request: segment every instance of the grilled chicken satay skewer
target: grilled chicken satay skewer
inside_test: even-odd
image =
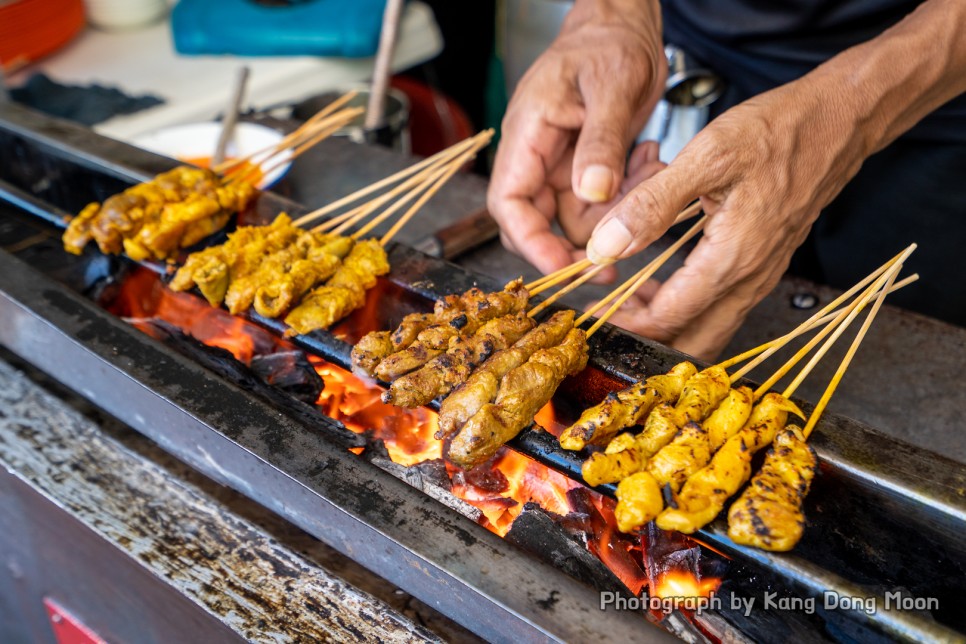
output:
[[[807,440],[837,387],[889,291],[888,287],[881,291],[850,347],[803,429],[791,424],[778,432],[761,468],[739,498],[731,505],[728,515],[728,535],[736,543],[773,551],[787,551],[792,549],[801,538],[804,528],[804,501],[816,472],[817,458],[813,449],[807,444]],[[898,273],[889,278],[889,287]]]
[[[449,394],[441,403],[437,438],[448,438],[453,435],[486,404],[494,401],[500,388],[502,379],[512,370],[526,363],[534,353],[560,344],[575,325],[575,313],[569,309],[555,313],[509,348],[496,353],[482,364],[469,378]],[[591,315],[608,304],[626,288],[632,286],[636,280],[634,276],[588,311]]]
[[[680,393],[680,386],[669,391],[664,380],[667,374],[657,374],[617,392],[612,392],[599,404],[584,411],[576,423],[565,429],[560,438],[560,444],[565,449],[577,451],[589,445],[604,446],[620,432],[637,424],[660,402],[675,402]],[[791,332],[720,363],[721,367],[727,368],[768,351],[759,361],[740,372],[738,377],[746,373],[789,341],[834,319],[841,311],[827,313],[854,295],[888,268],[890,261],[825,306]],[[894,284],[892,291],[897,290],[918,279],[915,275]],[[682,363],[671,369],[677,374],[679,369],[688,370],[687,363]]]
[[[462,329],[468,334],[451,338],[445,352],[433,358],[417,369],[394,379],[381,398],[384,402],[411,408],[427,404],[435,398],[449,394],[455,387],[465,382],[471,375],[474,369],[490,357],[494,352],[506,349],[536,325],[532,319],[562,295],[577,287],[597,274],[604,267],[598,267],[589,271],[529,311],[525,316],[517,312],[493,319],[475,329]],[[529,295],[554,285],[555,281],[547,281]],[[535,350],[548,347],[534,347]],[[563,336],[555,342],[563,341]]]
[[[301,230],[283,213],[269,226],[243,227],[229,236],[229,241],[219,247],[212,247],[190,256],[171,283],[173,290],[184,290],[196,285],[213,305],[220,305],[224,299],[233,313],[241,312],[254,303],[257,312],[267,317],[276,317],[288,309],[316,284],[326,280],[335,280],[334,288],[341,283],[368,284],[374,279],[372,273],[388,270],[383,250],[366,241],[356,250],[358,233],[352,237]],[[423,177],[423,184],[404,197],[395,209],[416,198],[422,190],[430,195],[443,183],[438,180],[449,167],[441,164],[438,173]],[[484,137],[474,137],[470,141],[458,145],[459,150],[478,149]],[[357,224],[372,211],[367,209],[344,221],[351,225]],[[409,219],[428,196],[423,199],[403,217]],[[337,305],[329,308],[329,316],[335,316],[339,313]],[[344,296],[346,289],[340,288],[335,291]],[[456,157],[446,157],[450,161],[462,161]],[[317,296],[314,303],[317,308],[321,303]],[[349,295],[360,294],[361,287]]]
[[[820,342],[826,335],[835,330],[831,343],[867,303],[881,284],[877,283],[868,289],[849,306],[844,308],[828,325],[779,369],[751,395],[747,388],[732,389],[728,398],[712,415],[706,424],[689,423],[666,445],[650,458],[641,471],[621,479],[617,492],[619,500],[615,513],[620,529],[630,531],[653,519],[663,508],[662,490],[677,492],[686,479],[706,465],[718,448],[740,430],[752,411],[751,400],[758,400],[782,377]],[[786,399],[827,350],[830,344],[826,344],[804,369],[786,394]],[[773,396],[767,408],[776,408],[785,402]],[[755,411],[756,417],[750,423],[759,422],[760,412]],[[785,411],[797,411],[792,406]],[[893,285],[889,283],[886,288],[891,289]]]
[[[587,332],[578,327],[606,303],[601,303],[574,321],[574,325],[560,345],[537,351],[522,364],[507,372],[501,380],[493,402],[487,402],[474,413],[459,430],[447,449],[447,456],[451,461],[464,468],[476,466],[493,456],[500,447],[531,423],[536,412],[547,403],[565,378],[578,372],[586,366],[588,355],[587,338],[599,329],[624,301],[648,279],[685,243],[702,229],[705,222],[703,218],[662,254],[614,292],[615,302]]]
[[[788,399],[814,366],[870,299],[866,297],[842,322],[831,337],[782,394],[767,393],[753,413],[751,419],[739,433],[729,439],[714,455],[709,464],[688,478],[672,505],[661,512],[656,519],[658,527],[690,534],[712,521],[721,511],[727,501],[750,477],[752,456],[773,441],[778,432],[785,426],[789,405],[794,405]],[[897,264],[875,282],[876,292],[899,271],[901,262]]]
[[[290,336],[305,333],[322,328],[327,328],[364,304],[366,291],[375,285],[377,277],[389,272],[388,258],[384,248],[400,230],[438,190],[483,148],[489,143],[493,133],[490,129],[474,139],[470,148],[430,176],[426,183],[416,188],[398,203],[376,217],[352,236],[356,242],[346,259],[324,286],[315,289],[285,316],[285,321],[290,327],[285,334]],[[413,204],[390,228],[380,239],[359,240],[359,238],[403,203],[418,196]]]
[[[530,291],[534,283],[522,285],[520,280],[512,280],[501,292],[486,294],[474,287],[462,295],[452,295],[437,301],[433,313],[408,315],[395,331],[374,331],[361,338],[352,350],[351,359],[354,372],[392,382],[425,367],[436,358],[447,360],[440,354],[462,334],[479,334],[485,324],[502,316],[514,316],[525,308],[531,295],[553,285],[548,280],[541,280],[535,291]],[[578,262],[558,272],[565,279],[582,271],[582,262]],[[432,395],[425,401],[408,403],[393,393],[395,405],[418,406],[436,397]],[[378,369],[381,363],[391,357],[385,367]],[[405,381],[396,388],[404,387],[412,391]],[[485,335],[473,344],[487,341]],[[414,374],[414,378],[425,380],[424,376]],[[428,334],[418,338],[425,329]],[[418,394],[422,398],[429,394]],[[459,346],[456,351],[463,352]]]
[[[620,481],[645,468],[650,458],[675,436],[674,426],[681,430],[689,421],[702,420],[689,417],[670,407],[673,399],[657,405],[661,390],[645,382],[641,385],[636,385],[584,413],[575,425],[565,430],[560,443],[575,447],[599,435],[611,435],[622,429],[620,425],[633,419],[647,418],[644,430],[639,435],[624,434],[610,441],[604,453],[593,454],[584,464],[581,472],[589,485],[597,485]],[[817,325],[825,316],[825,312],[837,305],[877,276],[881,277],[882,273],[906,254],[912,252],[913,246],[880,268],[847,292],[824,307],[792,332],[743,354],[737,358],[745,358],[758,352],[758,357],[728,377],[733,383],[794,338]],[[726,422],[732,428],[737,421],[735,416],[722,413],[709,427],[715,428]],[[736,392],[728,395],[734,398],[727,408],[733,411],[747,407],[738,403],[745,397]],[[716,372],[736,362],[733,358],[705,371]],[[692,441],[700,441],[700,426],[688,430]],[[641,412],[630,413],[623,408],[628,404],[643,407]],[[800,355],[814,347],[824,334],[811,341]],[[846,316],[849,306],[837,314],[839,320]],[[774,380],[780,379],[784,373],[780,370]],[[672,389],[668,394],[671,398],[677,393]],[[795,363],[790,361],[787,370]],[[830,326],[824,333],[832,331]],[[655,414],[653,421],[649,414]]]

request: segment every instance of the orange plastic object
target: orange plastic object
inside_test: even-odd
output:
[[[85,26],[85,14],[82,0],[14,0],[10,2],[0,2],[0,65],[18,65],[23,62],[31,62],[53,52],[68,43]]]

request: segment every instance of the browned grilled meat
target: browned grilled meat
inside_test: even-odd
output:
[[[486,321],[524,310],[529,300],[529,292],[523,287],[522,278],[511,282],[500,292],[483,294],[477,289],[471,289],[461,307],[451,305],[451,300],[446,300],[437,314],[437,323],[429,326],[419,333],[416,340],[407,347],[384,358],[375,369],[376,376],[382,380],[389,382],[420,367],[431,359],[443,353],[449,346],[450,341],[455,337],[472,335]]]
[[[354,346],[351,352],[351,359],[352,369],[355,374],[371,377],[375,376],[375,369],[385,357],[410,345],[416,338],[420,332],[436,320],[435,313],[413,313],[406,316],[394,331],[387,330],[371,332],[361,338]]]
[[[728,514],[728,535],[734,542],[773,551],[787,551],[792,549],[801,538],[805,522],[803,503],[815,475],[817,459],[814,450],[808,445],[800,427],[790,425],[777,433],[760,471],[753,478],[743,494],[732,504]]]
[[[435,438],[446,438],[452,436],[474,415],[486,404],[492,402],[496,397],[502,378],[511,370],[525,363],[534,352],[559,344],[573,327],[575,312],[567,310],[558,312],[526,334],[510,348],[497,352],[482,364],[470,377],[447,396],[441,404],[439,416],[439,429]]]
[[[570,330],[561,345],[538,351],[525,363],[509,372],[503,378],[495,401],[484,405],[462,428],[449,445],[447,456],[452,462],[467,470],[490,458],[506,443],[532,422],[535,415],[551,398],[558,387],[566,377],[577,373],[585,367],[588,359],[588,350],[585,331],[575,328]]]
[[[455,337],[446,352],[432,359],[420,368],[396,379],[382,395],[383,402],[403,407],[416,407],[427,404],[436,397],[445,395],[469,377],[473,369],[492,355],[495,351],[504,349],[518,340],[534,327],[534,321],[523,311],[487,321],[471,337]]]

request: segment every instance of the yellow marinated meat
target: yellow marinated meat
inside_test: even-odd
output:
[[[470,377],[450,393],[441,403],[439,417],[439,427],[436,437],[441,438],[452,436],[473,416],[486,404],[492,402],[498,393],[501,379],[513,369],[523,364],[537,351],[559,344],[573,327],[575,315],[572,310],[555,312],[549,319],[530,331],[509,348],[497,352],[476,369]]]
[[[311,260],[303,259],[295,261],[289,271],[275,278],[270,284],[260,286],[256,291],[253,305],[257,313],[267,318],[276,318],[286,311],[316,284],[331,277],[341,264],[341,259],[334,255],[326,254]]]
[[[648,415],[641,433],[636,435],[624,434],[613,439],[604,452],[592,454],[582,466],[582,474],[586,482],[592,486],[619,481],[645,467],[649,459],[673,438],[678,431],[689,421],[700,422],[711,413],[730,391],[730,383],[726,370],[717,366],[712,366],[696,374],[687,380],[675,405],[663,403],[654,408]]]
[[[548,403],[556,390],[566,377],[577,373],[585,367],[588,359],[588,350],[585,331],[575,328],[570,330],[562,343],[557,346],[537,351],[522,365],[512,370],[503,377],[495,401],[484,405],[462,428],[449,445],[447,456],[453,463],[465,469],[469,469],[484,462],[496,454],[500,447],[531,423],[537,412]]]
[[[647,416],[654,407],[661,403],[672,403],[677,400],[686,381],[698,372],[691,362],[683,362],[674,366],[665,374],[655,375],[622,390],[608,394],[601,403],[584,411],[576,423],[564,430],[560,437],[560,445],[565,449],[577,451],[588,445],[606,445],[619,431],[631,427]]]
[[[387,274],[390,269],[386,253],[377,240],[364,240],[356,242],[335,273],[324,285],[312,291],[285,317],[285,322],[291,327],[286,332],[287,336],[309,333],[314,330],[327,328],[364,304],[366,291],[375,285],[378,276]]]
[[[445,353],[434,358],[418,369],[395,379],[381,397],[383,402],[410,408],[427,404],[438,396],[444,396],[469,377],[473,369],[488,358],[496,351],[504,349],[518,340],[534,327],[534,321],[523,311],[485,322],[470,338],[455,338]]]
[[[801,538],[805,523],[803,505],[816,471],[817,458],[813,449],[808,445],[800,427],[791,425],[778,432],[760,470],[752,479],[746,490],[730,507],[728,515],[728,535],[735,543],[752,546],[771,551],[787,551],[792,549]]]
[[[673,491],[677,492],[689,476],[706,465],[714,452],[728,438],[741,430],[750,417],[753,406],[753,394],[749,388],[744,386],[730,390],[728,395],[701,425],[692,422],[687,424],[671,441],[652,456],[646,468],[660,486],[669,485]]]
[[[661,489],[655,479],[648,472],[637,472],[625,478],[619,483],[615,495],[618,501],[614,511],[619,531],[628,533],[646,524],[659,514],[663,508],[663,501]]]
[[[68,226],[63,235],[62,240],[64,245],[64,249],[71,254],[80,255],[86,246],[93,238],[93,233],[91,227],[93,222],[98,215],[101,207],[99,203],[90,203],[80,213],[69,222]]]
[[[796,405],[778,393],[769,393],[756,405],[744,427],[727,441],[713,456],[709,464],[689,477],[674,500],[674,505],[665,509],[656,519],[657,525],[662,529],[693,533],[714,519],[721,511],[727,501],[749,479],[751,458],[757,450],[768,444],[785,424],[789,412],[802,416]]]
[[[650,458],[643,472],[638,472],[621,480],[617,488],[619,501],[615,509],[615,514],[623,532],[633,530],[654,519],[664,508],[662,491],[666,488],[673,492],[678,491],[688,477],[707,465],[717,446],[712,444],[711,435],[726,439],[740,431],[750,417],[753,404],[752,391],[747,387],[738,387],[730,390],[728,395],[701,425],[690,421],[678,432],[671,441]]]
[[[209,170],[187,166],[179,166],[144,183],[138,184],[106,199],[102,205],[90,204],[70,222],[63,238],[65,249],[78,254],[91,239],[95,240],[102,252],[116,254],[123,250],[136,260],[171,258],[181,249],[194,244],[225,226],[231,215],[245,208],[256,192],[249,183],[225,185],[218,176]]]

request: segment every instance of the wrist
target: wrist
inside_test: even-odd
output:
[[[960,26],[966,22],[966,4],[958,0],[932,0],[925,3],[899,23],[874,39],[845,51],[817,68],[805,77],[819,83],[827,94],[849,117],[855,143],[861,146],[864,156],[868,156],[886,146],[932,111],[966,90],[966,40]]]
[[[587,23],[593,23],[599,25],[612,25],[622,27],[630,27],[637,31],[655,32],[660,36],[662,28],[660,4],[659,0],[576,0],[564,23],[563,31],[573,29]]]

